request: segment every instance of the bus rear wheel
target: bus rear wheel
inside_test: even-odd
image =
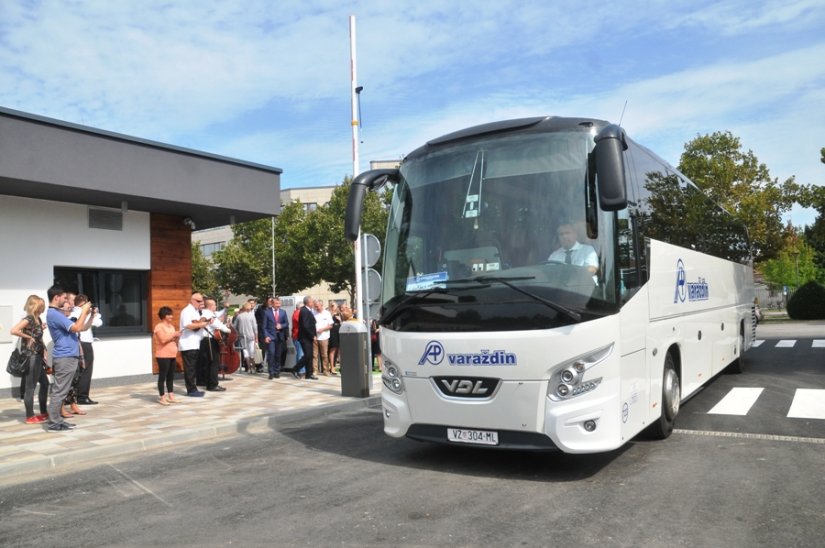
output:
[[[729,369],[731,373],[739,374],[744,373],[745,369],[744,346],[745,348],[744,333],[744,327],[740,327],[740,334],[738,344],[738,355],[736,359],[730,364]]]
[[[681,400],[681,395],[680,380],[677,372],[672,354],[668,353],[665,358],[662,388],[661,411],[661,416],[650,426],[650,433],[653,438],[658,439],[664,439],[670,436],[673,430],[676,417],[679,411]]]

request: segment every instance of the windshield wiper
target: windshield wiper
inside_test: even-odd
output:
[[[443,286],[446,282],[439,282],[439,285],[434,286],[428,290],[405,294],[394,307],[383,314],[380,319],[380,323],[384,323],[389,322],[396,318],[402,311],[412,306],[413,301],[419,301],[437,293],[442,294],[446,294],[450,292]],[[457,288],[460,289],[471,289],[469,288]]]
[[[564,315],[576,322],[581,322],[581,315],[575,311],[517,286],[510,282],[535,279],[535,276],[507,277],[483,276],[451,280],[444,282],[446,285],[465,283],[476,283],[483,284],[482,287],[488,286],[492,283],[499,283],[506,286],[547,306],[555,311]]]

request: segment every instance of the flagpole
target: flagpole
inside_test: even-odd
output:
[[[352,120],[351,124],[352,134],[352,176],[353,180],[360,173],[359,158],[359,122],[357,83],[356,42],[356,32],[355,15],[350,15],[349,20],[351,77],[351,104]],[[359,225],[358,236],[354,243],[356,291],[356,310],[358,319],[366,323],[366,316],[364,312],[363,298],[362,273],[361,229]]]

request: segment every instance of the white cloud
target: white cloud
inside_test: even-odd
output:
[[[642,10],[635,2],[604,3],[489,0],[447,3],[440,0],[389,2],[361,0],[344,5],[335,0],[221,2],[205,0],[34,3],[0,0],[0,105],[83,124],[283,167],[285,186],[335,184],[351,170],[348,15],[357,15],[358,65],[364,112],[362,160],[398,158],[430,139],[460,128],[499,119],[547,114],[596,117],[617,121],[626,99],[629,103],[624,122],[630,134],[675,163],[684,143],[700,133],[731,129],[780,179],[795,173],[800,181],[816,180],[822,164],[809,169],[806,157],[821,146],[825,42],[820,39],[825,13],[816,0],[736,2],[649,1]]]

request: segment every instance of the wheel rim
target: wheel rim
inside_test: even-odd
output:
[[[663,394],[664,402],[664,410],[668,420],[673,420],[678,413],[680,404],[680,389],[677,375],[673,369],[669,368],[666,372],[664,380]]]

